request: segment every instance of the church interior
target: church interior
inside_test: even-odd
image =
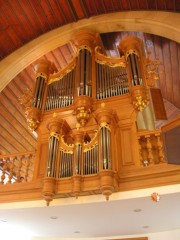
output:
[[[1,25],[0,44],[0,202],[0,237],[7,240],[13,239],[42,240],[78,239],[157,240],[179,240],[180,236],[180,70],[180,0],[158,0],[32,0],[1,0],[0,5],[0,21]]]

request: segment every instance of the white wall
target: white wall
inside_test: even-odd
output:
[[[150,233],[138,235],[133,235],[119,236],[115,237],[99,238],[53,238],[33,237],[32,240],[81,240],[79,239],[88,240],[94,240],[117,239],[125,238],[142,237],[148,237],[148,240],[180,240],[180,228],[174,230],[162,232]]]

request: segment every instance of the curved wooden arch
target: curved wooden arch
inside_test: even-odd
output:
[[[133,12],[130,11],[126,12],[119,12],[101,15],[81,20],[80,21],[68,24],[44,34],[25,45],[17,50],[0,62],[0,91],[2,91],[7,84],[20,72],[30,64],[50,51],[70,41],[73,32],[83,28],[88,28],[100,33],[106,32],[123,31],[140,31],[166,37],[170,39],[180,43],[180,17],[179,13],[151,11],[135,11]]]

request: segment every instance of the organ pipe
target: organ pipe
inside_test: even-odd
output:
[[[62,148],[60,149],[59,164],[60,164],[59,169],[58,177],[61,178],[71,177],[73,174],[73,156],[72,152],[67,152],[63,149]]]
[[[59,135],[56,133],[51,133],[49,140],[49,149],[48,154],[47,169],[46,176],[49,177],[56,177],[56,164],[58,152],[59,140]]]
[[[113,67],[108,65],[109,64],[103,64],[99,62],[96,62],[96,98],[98,99],[102,99],[111,97],[125,94],[129,92],[128,80],[127,76],[126,69],[125,67],[117,66]]]
[[[73,135],[74,139],[74,175],[81,175],[82,173],[82,147],[84,140],[84,133],[78,130],[76,130]]]
[[[111,156],[111,135],[109,127],[103,126],[102,128],[101,126],[100,133],[100,144],[101,150],[100,150],[102,162],[102,168],[105,169],[111,169],[111,163],[112,165]]]
[[[74,75],[75,69],[73,68],[61,77],[58,78],[53,81],[53,78],[48,85],[46,101],[45,106],[45,110],[50,110],[58,108],[65,107],[69,106],[73,104],[74,94],[75,75],[75,73]]]
[[[135,51],[131,51],[127,57],[127,61],[129,65],[130,68],[129,69],[131,78],[132,86],[141,85],[142,85],[142,75],[140,71],[140,61],[138,56],[136,52]]]
[[[87,96],[91,97],[92,95],[92,74],[92,55],[89,49],[87,48],[82,48],[79,50],[78,59],[78,82],[78,89],[77,87],[78,92],[78,96],[84,95]]]

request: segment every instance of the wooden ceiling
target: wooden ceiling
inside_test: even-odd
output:
[[[85,18],[101,14],[118,11],[152,10],[157,11],[171,11],[176,12],[180,11],[180,0],[108,0],[12,0],[0,0],[0,21],[1,25],[0,44],[0,59],[2,59],[18,48],[37,37],[51,30],[66,24]]]
[[[121,11],[151,10],[156,11],[165,11],[180,12],[180,0],[122,0],[12,0],[0,0],[0,59],[2,60],[10,54],[25,44],[45,33],[63,25],[96,15],[112,12]],[[158,58],[162,64],[159,67],[159,74],[160,80],[156,83],[161,89],[168,114],[169,120],[180,112],[180,72],[179,68],[180,58],[180,45],[177,43],[168,39],[153,35],[144,33],[128,32],[120,32],[118,33],[107,33],[101,34],[102,41],[106,50],[107,54],[113,57],[118,55],[117,46],[123,37],[129,34],[133,34],[143,39],[147,52],[152,59]],[[28,130],[23,110],[18,100],[25,88],[32,88],[35,80],[33,69],[33,65],[30,65],[15,77],[5,88],[0,95],[0,154],[5,154],[30,151],[36,149],[37,140]],[[56,49],[45,55],[44,58],[54,62],[58,70],[64,68],[71,60],[74,54],[70,44],[67,44]]]

